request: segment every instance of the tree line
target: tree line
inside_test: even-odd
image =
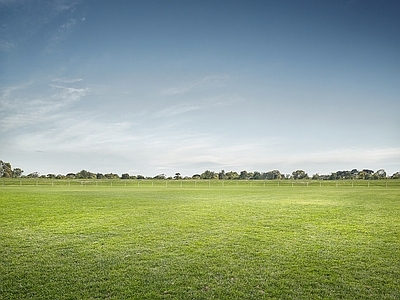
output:
[[[20,168],[12,168],[11,164],[0,160],[0,177],[5,178],[36,178],[59,179],[132,179],[179,180],[229,180],[304,180],[308,179],[317,180],[368,180],[391,179],[400,179],[400,172],[396,172],[389,177],[383,168],[376,171],[367,169],[359,170],[355,169],[344,171],[340,171],[332,172],[328,175],[321,175],[317,173],[310,176],[303,170],[296,170],[289,174],[284,174],[277,170],[273,170],[266,172],[257,172],[259,171],[249,172],[244,170],[239,173],[235,171],[225,172],[225,169],[218,172],[207,170],[200,174],[195,174],[191,176],[183,176],[179,173],[168,177],[164,174],[159,174],[153,177],[141,175],[132,175],[125,173],[120,175],[113,173],[94,173],[86,170],[82,170],[76,173],[60,174],[41,174],[34,172],[27,175],[23,175],[24,171]]]

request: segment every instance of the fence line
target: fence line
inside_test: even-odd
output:
[[[223,188],[246,187],[400,187],[400,180],[396,179],[378,180],[150,180],[118,179],[109,180],[101,179],[42,179],[20,178],[13,179],[9,178],[2,178],[1,182],[1,186],[82,186],[111,187],[153,187],[176,188],[214,188],[219,187]]]

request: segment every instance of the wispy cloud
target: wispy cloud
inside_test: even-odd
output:
[[[4,41],[0,41],[0,51],[9,52],[11,52],[15,47],[16,49],[16,43],[14,42]]]
[[[49,41],[49,44],[47,48],[47,52],[51,52],[58,44],[67,38],[70,33],[71,33],[77,22],[76,19],[71,18],[73,19],[70,19],[59,27],[57,31]]]
[[[70,79],[60,78],[52,78],[53,83],[54,82],[66,84],[70,84],[83,81],[83,79],[81,78]]]
[[[26,42],[31,43],[33,36],[42,35],[44,31],[53,32],[51,37],[44,45],[45,51],[49,52],[69,35],[72,31],[78,22],[77,20],[83,20],[82,15],[77,15],[75,7],[82,1],[72,0],[38,1],[33,0],[0,0],[0,7],[5,11],[0,28],[0,51],[8,53],[19,47],[29,47]],[[57,23],[64,18],[64,23],[60,26],[52,29],[52,24]],[[42,37],[34,39],[40,42]],[[14,18],[18,15],[19,19]]]
[[[30,124],[45,123],[61,110],[75,102],[80,101],[91,90],[88,88],[77,88],[59,85],[49,84],[47,86],[40,82],[31,82],[17,86],[6,87],[1,93],[0,102],[3,108],[0,112],[1,117],[0,124],[0,130],[5,131],[26,126]],[[37,88],[42,89],[42,93],[34,94]]]
[[[154,113],[154,118],[165,118],[177,116],[177,115],[197,110],[201,109],[201,106],[197,105],[181,104],[165,108]]]

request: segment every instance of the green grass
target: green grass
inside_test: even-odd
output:
[[[34,181],[32,186],[0,186],[0,299],[400,299],[400,191],[398,187],[335,186],[329,187],[303,186],[249,185],[236,186],[234,181],[223,187],[214,183],[201,182],[201,186],[188,186],[194,182],[174,183],[167,187],[150,185],[119,186],[84,184],[35,186]]]

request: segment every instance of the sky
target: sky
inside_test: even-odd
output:
[[[254,171],[265,172],[276,169],[287,175],[300,168],[310,174],[328,174],[339,170],[384,169],[390,175],[400,170],[400,5],[399,1],[355,0],[322,1],[318,0],[237,1],[115,0],[0,0],[0,159],[24,170],[25,175],[32,172],[60,174],[75,173],[83,169],[93,172],[153,176],[158,174],[191,176],[206,171]]]

